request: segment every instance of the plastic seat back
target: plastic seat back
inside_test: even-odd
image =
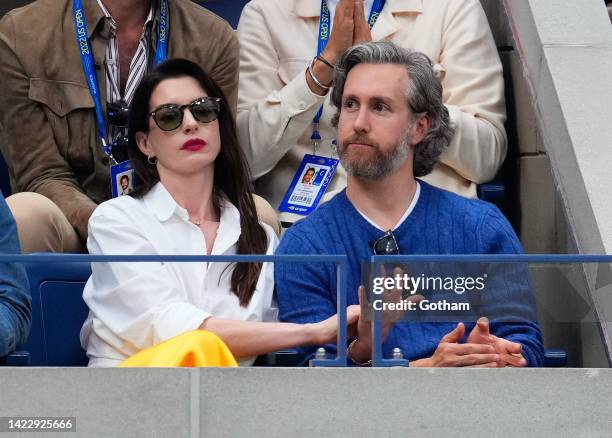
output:
[[[85,284],[91,273],[90,263],[55,263],[48,265],[37,263],[33,263],[26,266],[32,298],[32,326],[29,338],[19,349],[29,351],[29,366],[87,366],[87,359],[85,353],[80,344],[79,334],[83,323],[87,316],[88,309],[82,298],[82,292]]]

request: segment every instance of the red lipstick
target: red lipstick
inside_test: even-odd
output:
[[[207,144],[205,141],[199,138],[195,138],[189,140],[185,142],[181,148],[182,150],[195,151],[193,152],[198,151],[204,148]]]

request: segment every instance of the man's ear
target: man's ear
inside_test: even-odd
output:
[[[135,139],[138,146],[141,152],[148,157],[154,156],[153,148],[151,146],[148,140],[148,135],[142,131],[138,131],[135,135]]]
[[[427,115],[418,115],[413,122],[412,131],[413,129],[411,145],[414,146],[418,144],[422,141],[429,131],[431,127],[431,118]]]

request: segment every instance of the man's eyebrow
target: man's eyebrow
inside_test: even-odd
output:
[[[389,103],[393,103],[393,97],[389,96],[375,95],[373,96],[369,96],[367,99],[368,102],[378,102]],[[361,99],[353,93],[345,95],[342,96],[342,100],[352,99],[359,100]]]
[[[371,96],[369,99],[370,102],[378,102],[389,103],[389,104],[393,103],[394,99],[392,97],[386,96],[381,96],[377,95],[375,96]]]

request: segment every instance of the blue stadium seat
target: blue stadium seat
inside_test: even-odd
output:
[[[544,367],[565,367],[567,364],[567,354],[565,350],[559,349],[546,349],[545,352]]]
[[[241,12],[244,6],[250,0],[194,0],[199,4],[223,18],[230,23],[235,30],[237,27]]]
[[[289,349],[266,354],[260,355],[254,363],[253,366],[285,367],[294,367],[298,366],[298,353],[297,349]]]
[[[46,265],[39,263],[33,263],[26,266],[29,280],[32,299],[32,326],[28,340],[14,353],[7,358],[7,365],[52,366],[87,366],[87,359],[84,351],[80,345],[79,335],[81,327],[87,316],[88,309],[82,298],[82,291],[91,272],[90,263],[61,263]]]
[[[477,186],[477,195],[479,199],[487,201],[493,203],[495,203],[504,199],[506,195],[506,189],[505,184],[498,182],[491,182],[489,183],[484,183]]]

